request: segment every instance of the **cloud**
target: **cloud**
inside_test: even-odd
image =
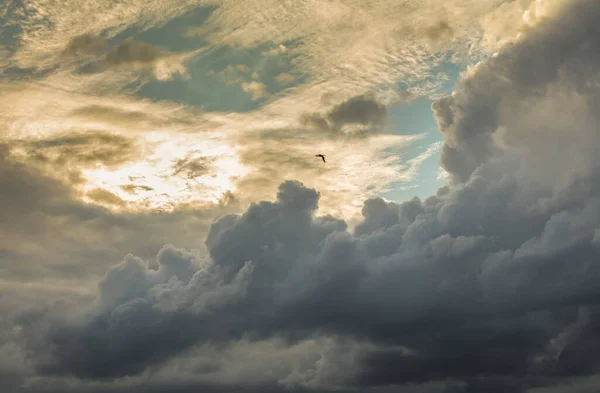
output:
[[[253,100],[257,100],[263,98],[268,94],[267,87],[264,83],[256,81],[249,82],[242,82],[242,89],[249,94],[250,94]]]
[[[69,42],[63,53],[68,56],[91,55],[96,55],[104,53],[107,47],[107,42],[104,37],[98,36],[91,34],[83,34],[72,38]]]
[[[387,108],[382,104],[373,98],[365,96],[356,96],[335,106],[327,113],[323,115],[317,113],[304,115],[301,119],[301,123],[306,126],[311,128],[315,128],[321,131],[334,136],[346,134],[363,136],[379,132],[384,126],[387,116]],[[344,128],[349,127],[358,127],[358,130],[353,130],[349,131]]]
[[[89,2],[85,10],[75,5],[66,7],[46,2],[25,5],[14,2],[7,3],[2,16],[9,24],[18,24],[21,33],[17,37],[19,41],[16,49],[11,53],[10,64],[25,68],[50,68],[61,59],[56,57],[57,52],[62,52],[67,45],[74,37],[85,36],[89,37],[102,35],[109,39],[124,31],[129,27],[140,22],[148,28],[160,25],[184,12],[192,9],[203,3],[196,0],[186,0],[179,2],[166,2],[162,0],[141,1],[135,0],[117,7],[110,1],[97,0]]]
[[[225,212],[236,211],[235,200],[229,196],[221,201],[201,207],[179,206],[167,216],[160,212],[145,212],[125,206],[119,197],[104,189],[92,188],[86,194],[72,187],[67,180],[59,180],[65,176],[42,170],[29,159],[24,163],[16,160],[10,148],[3,146],[0,164],[0,186],[4,190],[0,195],[0,256],[2,263],[3,279],[7,282],[20,282],[24,288],[39,288],[54,292],[59,288],[85,289],[89,281],[93,282],[103,275],[106,268],[129,252],[134,252],[146,260],[153,259],[165,241],[193,248],[204,249],[198,234],[207,233],[212,220]],[[60,167],[54,167],[55,172],[65,171]],[[113,209],[97,206],[109,204]],[[81,200],[82,196],[86,196],[86,203]]]
[[[226,346],[245,340],[259,346],[270,340],[284,340],[290,347],[325,336],[348,340],[327,355],[317,371],[281,371],[271,380],[305,381],[305,388],[328,389],[327,380],[339,387],[358,387],[366,391],[440,381],[447,392],[522,391],[535,386],[556,384],[567,378],[591,376],[600,372],[597,347],[600,297],[597,234],[600,223],[600,200],[597,152],[599,119],[594,110],[599,86],[588,82],[597,75],[598,34],[592,34],[600,8],[595,1],[572,2],[554,19],[534,27],[519,41],[467,72],[453,96],[436,101],[434,108],[446,140],[442,164],[455,181],[432,197],[396,204],[373,198],[364,203],[361,222],[352,230],[345,221],[329,215],[317,215],[321,193],[296,181],[281,182],[274,201],[253,202],[242,214],[224,215],[213,223],[205,239],[207,257],[173,246],[162,247],[155,266],[132,254],[107,270],[96,289],[95,303],[81,302],[78,310],[86,316],[63,317],[55,308],[20,323],[19,339],[42,377],[110,381],[123,376],[138,377],[189,354],[193,349],[207,345]],[[567,148],[565,156],[553,153]]]
[[[86,197],[92,200],[97,203],[102,204],[106,204],[116,206],[123,207],[127,204],[123,200],[116,195],[106,190],[100,188],[96,188],[86,193]]]
[[[143,42],[131,40],[125,40],[112,50],[107,56],[107,61],[108,63],[116,66],[125,64],[138,65],[152,65],[163,56],[162,50],[152,45]]]
[[[252,17],[246,11],[253,6],[252,2],[229,3],[217,9],[205,23],[202,29],[203,35],[211,43],[226,44],[238,48],[252,48],[264,42],[284,43],[295,42],[295,64],[299,71],[311,75],[307,85],[282,102],[292,101],[303,106],[303,111],[315,111],[315,106],[306,102],[325,90],[337,92],[341,101],[374,90],[389,90],[400,79],[416,94],[431,94],[439,85],[425,83],[431,69],[440,64],[443,56],[437,57],[438,53],[453,49],[456,43],[469,41],[470,36],[479,36],[478,26],[474,22],[499,5],[494,1],[482,1],[478,2],[458,0],[445,2],[443,7],[436,6],[437,2],[429,1],[418,3],[400,3],[393,1],[382,1],[368,5],[358,2],[328,3],[324,6],[319,2],[296,3],[292,6],[281,8],[277,1],[263,1]],[[268,27],[258,20],[270,20]]]
[[[183,63],[193,56],[195,52],[187,53],[170,53],[161,48],[145,42],[129,38],[110,48],[105,37],[87,33],[72,38],[68,43],[62,53],[63,57],[102,56],[102,60],[97,59],[85,65],[90,69],[100,73],[110,69],[124,69],[149,71],[159,80],[164,81],[170,79],[177,74],[185,78],[189,77]]]
[[[144,149],[137,162],[111,169],[112,174],[87,171],[84,176],[87,191],[100,186],[142,209],[165,209],[177,204],[209,199],[214,200],[228,190],[240,194],[235,184],[254,184],[255,176],[264,179],[264,163],[257,153],[254,163],[244,153],[245,169],[229,162],[239,157],[225,156],[226,165],[217,165],[220,178],[203,184],[201,190],[186,179],[155,176],[169,172],[172,161],[184,158],[192,145],[204,145],[217,134],[231,136],[231,140],[218,142],[235,150],[258,152],[253,147],[240,146],[234,135],[297,128],[299,113],[327,115],[319,96],[328,95],[332,104],[375,92],[385,106],[396,97],[399,83],[415,97],[435,91],[442,82],[431,69],[440,65],[455,45],[443,37],[435,49],[423,44],[427,27],[434,30],[444,21],[452,28],[456,42],[476,33],[472,22],[496,7],[496,1],[454,0],[446,3],[441,12],[435,0],[417,4],[386,1],[367,6],[359,2],[318,4],[296,3],[283,9],[278,2],[264,2],[258,9],[251,3],[229,1],[218,6],[208,19],[189,18],[187,14],[215,4],[211,1],[186,0],[174,2],[170,0],[130,1],[117,7],[110,1],[94,0],[83,10],[42,2],[27,5],[27,13],[16,3],[6,4],[10,15],[19,14],[16,20],[0,24],[17,23],[22,34],[14,37],[14,50],[7,61],[12,71],[32,69],[32,83],[3,83],[1,107],[11,134],[50,134],[76,128],[121,132],[134,137]],[[353,190],[357,195],[345,197],[352,205],[340,206],[340,210],[357,212],[362,198],[387,190],[403,167],[382,149],[359,159],[356,148],[343,151],[356,162],[337,169],[338,178],[320,178],[315,182],[324,195],[322,205],[330,207],[327,187],[336,190]],[[222,49],[234,56],[231,66],[244,73],[242,62],[261,74],[260,79],[244,80],[255,110],[242,113],[203,112],[201,108],[185,104],[211,98],[195,89],[205,85],[203,68],[214,63],[213,55],[220,56]],[[68,47],[92,48],[100,36],[115,46],[107,48],[110,65],[100,60],[82,66],[80,58],[67,61],[58,55]],[[155,189],[137,197],[120,193],[127,176],[143,176],[143,185]],[[247,198],[265,198],[284,177],[318,176],[326,173],[292,171],[278,175],[263,192],[246,192]],[[283,88],[267,71],[280,76],[295,75],[295,84],[284,91],[267,91],[262,84]],[[340,126],[346,133],[377,132],[376,128],[356,123]],[[354,181],[351,175],[358,165],[378,173],[368,182],[363,175]],[[254,53],[257,47],[276,48],[258,59],[238,58],[240,54]],[[324,146],[317,140],[309,150],[336,149],[340,146]],[[181,35],[188,29],[203,33],[193,40]],[[171,81],[157,88],[152,78]],[[177,79],[188,73],[191,79],[188,84]],[[176,105],[167,101],[164,96],[184,102]],[[186,139],[185,143],[174,146],[169,141]],[[256,12],[256,19],[247,17],[249,8]],[[244,172],[259,172],[242,180]],[[412,28],[410,34],[403,34],[405,25]],[[269,24],[256,24],[264,18]],[[312,178],[300,178],[309,184]]]
[[[430,41],[437,42],[443,39],[453,38],[454,32],[448,21],[442,20],[425,29],[425,35]]]
[[[595,88],[585,88],[585,80],[593,79],[596,75],[592,68],[600,60],[597,40],[586,28],[572,29],[570,24],[576,20],[581,25],[595,29],[589,21],[598,11],[584,2],[577,1],[562,13],[522,37],[520,41],[500,52],[497,56],[479,64],[466,76],[456,94],[434,102],[433,108],[440,127],[447,139],[442,152],[442,164],[455,181],[465,182],[477,167],[503,153],[494,140],[497,137],[512,148],[517,149],[524,139],[532,136],[531,126],[534,122],[546,141],[551,136],[570,140],[587,137],[594,138],[590,133],[590,123],[597,121],[594,114],[586,109],[586,100],[590,103],[597,99]],[[582,106],[570,105],[565,113],[570,122],[554,125],[544,120],[540,113],[571,99],[582,100]],[[542,145],[528,144],[529,153],[537,160],[546,160],[549,169],[560,165],[567,166],[565,161],[555,161],[555,154],[548,154],[548,142]],[[582,151],[562,151],[560,157],[579,155],[589,157],[591,147]],[[512,133],[503,130],[511,127]],[[580,68],[580,64],[584,64],[585,71]]]
[[[138,148],[133,140],[118,134],[91,131],[86,133],[66,133],[62,136],[57,135],[47,139],[41,139],[24,142],[17,146],[25,149],[26,153],[33,162],[48,163],[57,166],[65,166],[70,165],[80,168],[92,165],[100,164],[108,166],[120,164],[126,161],[134,159],[139,152]]]
[[[5,316],[0,323],[0,376],[11,375],[8,389],[36,392],[49,391],[276,391],[295,386],[301,391],[325,391],[334,388],[368,392],[460,392],[591,391],[600,367],[598,327],[600,323],[599,256],[600,205],[598,88],[599,35],[596,27],[600,9],[597,1],[577,0],[529,28],[522,37],[466,72],[453,94],[434,103],[438,123],[446,138],[441,163],[453,181],[432,196],[396,204],[373,198],[364,202],[361,222],[353,227],[339,217],[317,213],[326,196],[320,188],[294,181],[281,181],[274,197],[251,204],[241,213],[190,210],[161,214],[119,214],[78,201],[69,187],[28,165],[15,162],[6,147],[0,159],[0,236],[3,277],[14,284],[0,283],[0,310]],[[285,138],[236,138],[247,143],[240,153],[249,157],[268,152],[256,161],[267,184],[280,180],[268,170],[274,164],[300,171],[343,171],[344,165],[324,167],[305,158],[316,145],[299,143],[291,150]],[[77,146],[89,140],[46,137],[39,150]],[[197,170],[204,162],[184,154],[185,161],[170,160],[169,172]],[[382,176],[362,161],[352,165],[352,178]],[[322,188],[344,190],[343,198],[355,199],[361,190],[332,180]],[[16,291],[15,280],[49,276],[69,282],[39,282]],[[371,154],[382,135],[359,141]],[[337,121],[356,121],[355,113],[337,109]],[[342,21],[346,14],[335,7],[322,9]],[[332,154],[344,164],[344,152],[340,149]],[[206,254],[195,249],[203,239]]]
[[[172,54],[166,53],[156,46],[140,41],[129,39],[122,42],[116,47],[111,50],[106,56],[106,63],[111,67],[131,68],[151,71],[158,80],[167,80],[178,74],[183,77],[187,77],[186,71],[183,65],[183,61],[191,55],[187,54]]]
[[[204,157],[192,158],[188,157],[183,159],[177,160],[173,168],[173,175],[177,175],[182,172],[184,172],[188,178],[192,179],[193,178],[204,175],[208,173],[212,163],[214,159],[210,157]]]
[[[295,79],[294,76],[288,73],[281,73],[277,75],[276,74],[275,78],[277,81],[279,83],[283,85],[291,84]]]
[[[318,189],[322,193],[319,213],[340,216],[354,222],[364,199],[387,191],[390,183],[398,180],[410,168],[402,160],[402,153],[423,136],[372,135],[365,144],[365,138],[323,138],[310,132],[306,133],[299,130],[282,129],[234,139],[240,147],[239,154],[241,164],[253,169],[236,181],[236,195],[245,203],[271,197],[280,183],[288,179],[300,179],[308,186]],[[326,165],[316,156],[319,152],[327,156]]]

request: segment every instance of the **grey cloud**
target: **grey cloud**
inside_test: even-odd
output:
[[[153,72],[155,77],[161,80],[169,79],[175,74],[185,75],[185,70],[181,64],[182,58],[176,54],[170,53],[159,47],[145,42],[132,39],[127,39],[112,48],[108,47],[108,41],[103,37],[91,34],[84,34],[72,38],[62,53],[62,57],[91,56],[98,56],[102,55],[101,59],[96,59],[86,65],[87,71],[102,72],[115,67],[143,70]]]
[[[101,54],[106,50],[107,46],[107,40],[103,37],[92,34],[84,34],[72,38],[69,42],[63,53],[63,54],[68,56],[89,55],[97,55]]]
[[[59,183],[58,183],[37,175],[27,167],[14,161],[10,160],[11,148],[6,145],[0,145],[0,184],[2,184],[2,193],[0,193],[0,204],[3,206],[10,206],[12,209],[1,209],[0,214],[7,214],[4,218],[15,217],[47,201],[48,196],[65,197],[68,193],[67,189]]]
[[[117,68],[136,69],[151,72],[159,80],[167,80],[178,74],[186,79],[188,76],[182,63],[187,55],[167,52],[161,48],[142,41],[138,41],[131,39],[127,39],[111,50],[107,53],[104,66],[108,67]]]
[[[38,164],[31,158],[24,163],[15,160],[12,146],[2,145],[0,149],[0,265],[3,279],[16,282],[30,282],[34,287],[39,280],[85,280],[103,275],[107,267],[122,259],[125,254],[132,252],[146,260],[154,258],[157,251],[167,242],[203,250],[202,234],[207,232],[211,221],[220,215],[237,209],[231,202],[203,207],[190,207],[180,206],[168,214],[160,212],[139,212],[115,213],[101,207],[81,202],[78,196],[68,183],[56,179],[63,171],[56,171],[51,178],[39,169]],[[111,197],[96,190],[89,196],[102,198]],[[63,146],[63,141],[53,140],[44,144]],[[86,154],[83,144],[80,151],[87,155],[95,150],[89,146]]]
[[[451,384],[443,393],[527,393],[527,388],[518,380],[507,378],[487,378],[474,379],[464,384]]]
[[[454,29],[450,25],[448,21],[444,20],[441,20],[436,23],[432,25],[425,28],[424,33],[425,37],[433,43],[437,43],[444,40],[451,39],[454,35]]]
[[[368,96],[356,96],[333,107],[328,113],[324,114],[315,113],[311,114],[306,114],[301,117],[302,125],[325,132],[333,136],[340,136],[344,131],[344,127],[349,126],[358,126],[362,128],[357,132],[353,132],[358,136],[367,136],[373,133],[379,132],[384,125],[387,117],[387,108],[382,104],[373,98]]]
[[[308,333],[315,330],[349,335],[380,343],[406,346],[413,352],[376,351],[365,364],[393,364],[397,370],[419,363],[423,374],[395,374],[394,383],[422,382],[432,378],[465,378],[487,373],[519,377],[531,367],[531,361],[565,325],[564,310],[583,301],[593,301],[600,293],[594,288],[600,269],[589,267],[588,258],[597,257],[589,246],[591,239],[580,237],[567,249],[571,254],[568,265],[563,265],[567,255],[506,256],[516,259],[497,268],[489,259],[503,252],[491,238],[488,244],[481,244],[477,227],[458,236],[432,233],[431,226],[442,226],[437,217],[443,207],[460,202],[461,193],[452,191],[446,199],[434,198],[420,204],[422,211],[415,216],[411,209],[417,200],[398,207],[398,225],[387,221],[369,234],[353,237],[340,225],[330,226],[328,231],[321,226],[331,219],[312,219],[312,213],[317,206],[318,193],[289,181],[281,186],[277,202],[264,202],[251,206],[243,216],[226,216],[214,224],[206,240],[212,261],[211,265],[191,275],[194,268],[172,280],[177,275],[150,271],[143,261],[130,257],[108,273],[99,290],[100,299],[107,294],[114,300],[101,302],[108,307],[94,317],[94,321],[78,328],[56,327],[50,336],[58,369],[81,377],[110,377],[139,372],[154,362],[172,355],[195,342],[235,339],[247,334],[265,337],[275,334]],[[398,248],[370,258],[364,247],[382,232],[390,232]],[[554,283],[568,266],[574,276],[557,294]],[[365,208],[366,222],[388,206],[379,202]],[[159,332],[167,332],[183,325],[187,328],[177,330],[177,340],[159,339]],[[97,343],[93,354],[88,350],[92,336]],[[161,308],[161,300],[170,300],[170,309]],[[151,353],[141,349],[154,341]],[[124,357],[124,353],[137,353],[136,358]],[[498,351],[498,357],[489,358],[490,351]],[[375,374],[374,380],[386,379],[380,374]],[[130,329],[135,329],[135,340],[131,339]],[[171,255],[180,255],[181,251],[171,250]],[[483,268],[484,276],[473,274]],[[520,216],[514,215],[511,222],[516,223]],[[540,273],[546,279],[539,284]]]
[[[109,64],[117,66],[120,65],[134,64],[151,65],[157,60],[165,55],[161,49],[153,45],[141,41],[137,41],[129,39],[122,42],[116,47],[111,50],[106,56],[106,60]]]
[[[514,132],[504,137],[509,146],[519,148],[530,131],[542,138],[543,145],[537,149],[534,143],[526,144],[536,156],[543,155],[550,166],[552,160],[577,153],[570,150],[563,151],[559,157],[549,154],[546,148],[551,144],[556,147],[565,145],[549,142],[549,138],[565,136],[570,141],[591,130],[590,125],[576,122],[570,126],[574,128],[567,133],[562,122],[559,130],[553,129],[551,123],[541,121],[541,129],[544,133],[534,131],[530,125],[519,134],[515,122],[525,126],[527,118],[538,102],[554,98],[559,90],[576,92],[575,97],[583,95],[589,104],[598,102],[598,88],[586,85],[597,76],[597,66],[600,61],[600,42],[597,38],[600,33],[598,24],[594,22],[600,14],[600,9],[589,1],[578,0],[568,4],[559,15],[529,31],[519,42],[505,48],[496,56],[478,65],[477,72],[473,72],[461,82],[454,95],[434,102],[433,108],[441,130],[447,139],[442,154],[442,164],[455,181],[465,182],[478,166],[499,155],[503,150],[498,147],[493,136],[509,126]],[[573,106],[564,114],[577,113],[583,108]],[[597,121],[597,113],[587,113],[591,121]],[[566,158],[557,161],[567,166]],[[593,143],[593,151],[599,144]],[[563,106],[554,110],[565,110]],[[585,146],[579,145],[586,152]]]

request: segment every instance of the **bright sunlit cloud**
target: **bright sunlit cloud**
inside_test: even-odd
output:
[[[354,1],[301,2],[257,1],[228,1],[220,3],[195,0],[176,2],[168,0],[112,2],[99,0],[82,3],[75,0],[59,5],[55,2],[42,0],[22,6],[9,2],[2,7],[3,18],[19,24],[20,34],[7,35],[9,52],[5,67],[21,67],[25,80],[3,77],[0,113],[4,136],[24,143],[53,138],[71,132],[90,136],[107,132],[132,140],[131,152],[116,160],[108,150],[86,158],[84,164],[68,164],[70,179],[78,172],[77,190],[88,203],[103,203],[103,198],[91,198],[103,189],[110,198],[107,208],[150,209],[172,209],[181,204],[217,203],[227,192],[246,202],[272,195],[281,179],[295,178],[322,190],[322,210],[345,215],[357,214],[362,199],[387,192],[392,187],[410,188],[424,160],[435,159],[439,142],[415,159],[410,157],[410,145],[423,137],[423,129],[413,135],[379,136],[360,142],[323,139],[321,135],[295,138],[305,132],[301,119],[309,113],[325,114],[347,100],[369,92],[384,106],[422,96],[436,97],[448,78],[443,65],[453,57],[465,60],[496,49],[523,29],[508,29],[511,13],[498,13],[503,7],[540,17],[548,7],[533,4],[528,8],[493,0],[452,0],[439,7],[438,2]],[[66,158],[49,162],[44,144],[35,153],[47,174],[65,178],[65,173],[51,169],[57,161],[65,163],[74,147],[52,150],[54,155],[64,152]],[[316,153],[326,154],[330,161],[323,168],[313,158]],[[361,131],[361,124],[346,124],[345,132]],[[23,161],[28,159],[34,151],[19,147]],[[257,138],[261,133],[279,133],[274,139]],[[386,125],[386,133],[402,126]]]

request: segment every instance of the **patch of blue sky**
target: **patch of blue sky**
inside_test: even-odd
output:
[[[23,9],[23,5],[22,1],[12,0],[14,1],[7,1],[0,5],[0,47],[8,53],[13,53],[16,48],[18,43],[18,39],[22,32],[22,24],[20,22],[26,18],[26,14],[23,14],[23,11],[18,12]]]
[[[254,110],[275,96],[282,93],[288,88],[303,83],[307,78],[294,68],[293,57],[282,51],[278,51],[280,45],[268,42],[250,49],[245,49],[226,45],[213,47],[198,55],[186,64],[188,78],[176,78],[166,81],[150,80],[137,91],[138,95],[155,100],[166,100],[201,107],[206,111],[241,112]],[[291,46],[295,43],[283,43]]]
[[[186,62],[186,78],[176,76],[169,80],[160,81],[152,78],[143,78],[137,79],[124,87],[125,91],[133,92],[141,97],[159,101],[170,101],[201,108],[206,111],[231,112],[243,112],[255,110],[270,99],[289,88],[304,82],[307,79],[293,68],[293,58],[285,52],[278,51],[280,45],[269,42],[247,49],[226,45],[211,46],[202,36],[202,25],[216,8],[212,7],[200,7],[191,12],[173,19],[164,25],[147,29],[142,25],[132,26],[109,39],[109,45],[114,46],[127,39],[139,40],[159,47],[170,52],[187,52],[205,48],[205,50]],[[93,64],[88,64],[77,71],[84,73],[97,71],[98,67]],[[295,46],[295,42],[287,42],[285,46]],[[105,31],[104,36],[110,35]]]
[[[389,109],[388,125],[386,131],[392,134],[401,135],[423,135],[422,139],[401,152],[400,162],[408,169],[412,165],[416,165],[415,177],[410,181],[398,181],[391,185],[389,190],[379,196],[398,202],[403,202],[416,196],[423,199],[435,194],[438,189],[444,185],[444,180],[440,178],[439,165],[443,137],[439,131],[431,107],[433,100],[427,97],[421,97],[408,102],[392,105]],[[465,66],[448,61],[431,70],[431,76],[442,78],[439,90],[440,95],[450,95]],[[417,165],[416,160],[436,145],[438,149]]]
[[[395,201],[401,202],[416,196],[423,198],[433,194],[444,182],[438,178],[440,151],[439,149],[418,164],[414,162],[430,148],[443,140],[438,130],[431,108],[432,100],[428,98],[420,98],[409,103],[395,105],[390,108],[388,122],[388,129],[391,133],[401,135],[422,135],[422,139],[400,152],[400,161],[405,169],[416,166],[414,179],[407,181],[398,181],[390,186],[390,190],[379,196]]]

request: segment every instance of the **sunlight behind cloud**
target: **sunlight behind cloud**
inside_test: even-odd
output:
[[[218,203],[226,192],[237,192],[235,180],[247,174],[250,170],[240,163],[233,147],[220,141],[211,141],[207,139],[162,134],[152,136],[157,146],[152,155],[148,156],[145,160],[113,170],[108,170],[104,168],[85,170],[84,174],[87,181],[85,192],[100,187],[113,193],[120,198],[136,207],[150,209],[171,210],[178,205],[183,204],[201,205]],[[193,159],[198,156],[210,160],[210,166],[202,173],[177,171],[176,165],[178,161],[185,159]]]
[[[245,202],[271,197],[280,181],[294,177],[322,191],[321,210],[344,216],[357,214],[363,199],[390,191],[390,187],[410,188],[423,161],[431,158],[438,144],[417,158],[407,159],[407,152],[425,130],[409,136],[379,135],[360,142],[327,140],[307,132],[300,121],[306,113],[326,113],[351,98],[370,93],[384,106],[422,96],[436,96],[448,78],[441,65],[463,52],[475,55],[486,48],[481,35],[484,30],[473,20],[480,21],[504,1],[496,0],[452,0],[439,7],[439,1],[325,1],[231,0],[220,2],[197,0],[165,0],[112,2],[107,0],[54,2],[49,0],[4,4],[3,14],[15,16],[22,32],[14,35],[7,65],[29,70],[28,78],[22,81],[0,79],[0,112],[4,136],[18,142],[23,161],[35,154],[20,145],[54,140],[65,133],[78,133],[86,140],[64,140],[60,143],[98,143],[99,134],[131,139],[133,145],[85,156],[83,144],[76,147],[84,162],[70,163],[68,156],[75,147],[55,147],[50,156],[43,146],[38,164],[48,173],[78,183],[74,185],[90,203],[102,203],[102,194],[109,209],[172,209],[181,204],[216,204],[226,192]],[[206,13],[182,23],[178,38],[154,43],[151,37],[167,36],[169,23],[202,8]],[[312,158],[316,152],[326,154],[329,162],[324,166]],[[203,103],[219,93],[221,107]],[[248,108],[233,112],[226,104],[247,97],[232,107]],[[343,131],[353,135],[357,125],[346,124]],[[57,162],[69,169],[69,173],[53,169]]]

